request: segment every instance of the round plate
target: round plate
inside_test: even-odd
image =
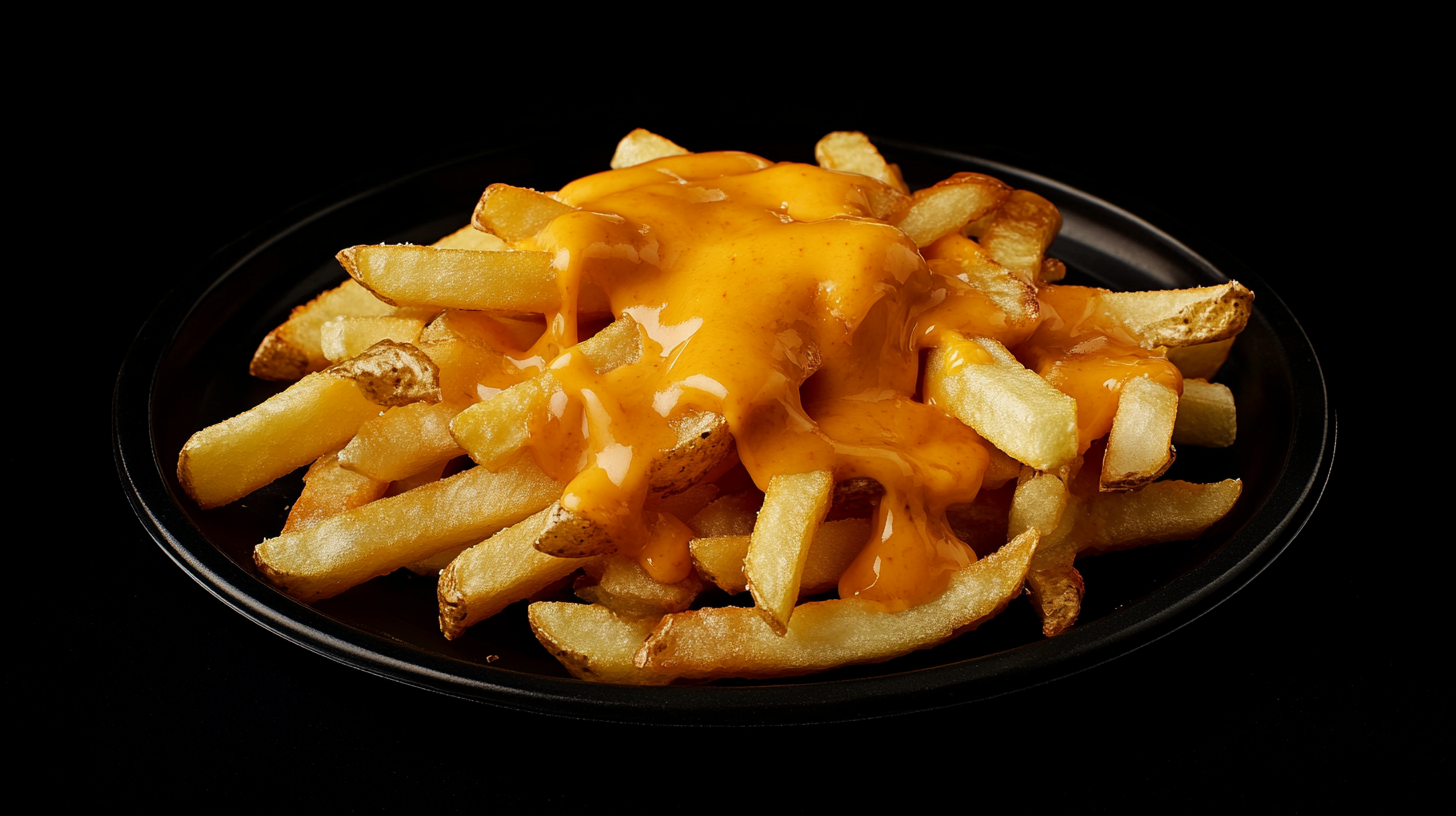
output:
[[[1201,255],[1161,230],[1105,202],[1052,180],[966,155],[890,141],[878,142],[916,189],[961,170],[986,173],[1050,199],[1062,210],[1064,228],[1049,252],[1069,267],[1068,282],[1126,290],[1202,286],[1238,279],[1257,293],[1253,316],[1218,379],[1232,388],[1239,409],[1239,441],[1226,450],[1183,448],[1167,477],[1202,482],[1238,476],[1244,480],[1243,495],[1231,514],[1196,541],[1168,543],[1079,561],[1088,590],[1079,624],[1057,638],[1043,639],[1035,612],[1020,600],[975,631],[944,645],[887,662],[779,681],[722,681],[709,685],[642,688],[599,685],[573,680],[533,638],[520,603],[449,642],[437,630],[434,581],[400,571],[308,607],[263,583],[252,564],[252,547],[278,531],[301,486],[301,470],[227,507],[201,512],[184,495],[175,477],[176,455],[191,433],[259,404],[279,388],[247,376],[248,360],[261,337],[285,319],[290,309],[345,278],[332,255],[356,243],[429,242],[466,223],[479,192],[495,181],[548,190],[600,168],[600,157],[569,153],[550,142],[470,155],[292,211],[222,250],[165,300],[138,335],[118,376],[113,407],[115,455],[133,507],[156,541],[180,567],[231,608],[297,644],[363,670],[452,695],[551,714],[626,721],[736,724],[850,719],[934,708],[1002,694],[1082,670],[1159,638],[1209,610],[1257,575],[1292,539],[1314,508],[1333,458],[1334,424],[1318,360],[1293,315],[1256,274],[1209,247]],[[766,142],[743,147],[771,158],[800,150]]]

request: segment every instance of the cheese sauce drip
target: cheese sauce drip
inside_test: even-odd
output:
[[[658,580],[680,580],[690,569],[686,529],[673,518],[647,510],[649,463],[677,440],[670,422],[692,411],[724,415],[746,470],[761,490],[775,476],[830,469],[837,481],[867,476],[884,487],[871,540],[841,580],[840,593],[901,610],[939,595],[953,572],[975,561],[975,553],[951,533],[945,507],[974,500],[990,457],[974,430],[915,399],[920,366],[917,318],[947,297],[913,243],[900,230],[872,218],[868,196],[879,181],[808,165],[771,162],[750,154],[725,152],[675,156],[579,179],[559,191],[556,198],[575,207],[516,248],[552,253],[564,307],[547,318],[547,331],[521,363],[523,370],[547,370],[561,386],[549,422],[560,426],[533,435],[532,450],[547,471],[570,480],[561,505],[608,527],[621,552],[634,556]],[[643,333],[640,361],[600,375],[572,346],[579,341],[577,303],[587,285],[604,291],[614,316],[630,315]]]

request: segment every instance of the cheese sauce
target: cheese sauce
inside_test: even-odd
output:
[[[579,210],[560,216],[516,249],[551,252],[564,307],[546,318],[547,332],[518,363],[523,376],[548,370],[559,386],[546,427],[533,429],[531,449],[546,472],[569,481],[561,505],[608,527],[623,553],[633,556],[659,581],[681,581],[692,568],[686,545],[692,533],[676,518],[646,510],[649,463],[677,440],[670,422],[689,412],[713,411],[725,416],[743,465],[760,490],[775,476],[830,469],[837,481],[866,476],[883,486],[870,541],[840,580],[840,596],[864,598],[896,611],[933,598],[977,555],[950,531],[945,508],[974,500],[989,460],[985,443],[967,425],[916,399],[923,347],[939,345],[949,331],[988,335],[1012,345],[1025,341],[1037,324],[1012,327],[991,300],[947,269],[933,268],[902,231],[872,218],[869,200],[881,183],[862,176],[731,152],[679,155],[576,180],[555,195]],[[1130,370],[1159,369],[1146,353],[1111,345],[1087,355],[1074,292],[1055,300],[1057,323],[1027,344],[1031,365],[1079,400]],[[599,375],[579,351],[577,300],[588,285],[604,292],[613,315],[630,315],[642,329],[641,360]],[[1102,428],[1104,408],[1095,407],[1082,419],[1084,435]]]

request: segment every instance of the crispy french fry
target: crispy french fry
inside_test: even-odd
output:
[[[450,341],[462,341],[479,348],[502,353],[518,353],[528,350],[544,332],[544,323],[533,320],[518,319],[503,315],[476,311],[446,310],[428,324],[420,335],[419,343],[423,346]]]
[[[384,341],[358,357],[308,376],[253,409],[193,434],[180,453],[177,475],[185,491],[203,508],[217,507],[236,500],[290,472],[342,447],[364,422],[380,413],[380,407],[439,399],[438,370],[428,358],[413,347]]]
[[[319,458],[309,469],[304,478],[304,487],[298,499],[293,503],[282,531],[284,534],[306,529],[333,515],[364,505],[383,497],[390,483],[374,480],[340,468],[336,451]]]
[[[954,574],[945,592],[935,600],[897,613],[883,613],[876,604],[853,598],[809,603],[797,607],[786,633],[780,636],[756,610],[738,607],[703,609],[666,616],[636,654],[635,665],[673,678],[780,677],[810,673],[846,665],[879,662],[942,643],[992,617],[1019,593],[1039,537],[1035,530],[1025,533],[995,553]]]
[[[871,532],[869,521],[861,518],[847,518],[823,523],[815,533],[804,568],[799,590],[800,598],[824,592],[836,587],[842,574],[867,542]],[[694,539],[690,544],[690,551],[699,574],[729,594],[737,594],[747,590],[748,584],[743,568],[751,539],[750,535],[730,535]]]
[[[458,309],[546,312],[559,308],[561,297],[556,286],[552,255],[544,252],[499,252],[445,249],[408,245],[353,246],[338,253],[338,260],[354,279],[381,300],[395,305]]]
[[[382,340],[413,344],[417,341],[426,321],[416,317],[386,315],[369,317],[344,317],[336,318],[324,324],[320,332],[321,347],[324,355],[331,363],[337,363],[356,356]]]
[[[655,621],[664,614],[686,610],[703,588],[703,583],[695,573],[680,581],[670,584],[658,582],[634,559],[618,555],[610,555],[597,559],[592,559],[585,566],[585,575],[578,579],[573,591],[584,600],[604,606],[623,617],[651,617]]]
[[[511,245],[532,237],[557,217],[577,209],[536,191],[503,184],[492,184],[485,190],[474,211],[472,222],[476,229],[492,233]]]
[[[1169,347],[1173,348],[1210,343],[1230,338],[1241,332],[1250,316],[1254,295],[1237,281],[1221,285],[1180,290],[1163,290],[1140,292],[1103,292],[1096,306],[1105,316],[1115,321],[1136,337],[1143,348]]]
[[[956,231],[1000,206],[1011,192],[1011,188],[993,177],[972,173],[957,173],[951,177],[914,194],[910,205],[893,223],[915,242],[918,247],[925,247],[948,234]]]
[[[546,507],[558,497],[565,486],[543,474],[527,456],[496,474],[478,467],[397,496],[385,498],[332,517],[311,528],[264,541],[255,548],[254,560],[263,576],[299,600],[310,602],[330,597],[377,576],[388,573],[452,547],[482,539]]]
[[[277,381],[295,381],[307,374],[325,369],[331,363],[323,352],[320,333],[323,325],[336,318],[348,316],[382,316],[394,313],[395,307],[380,300],[356,282],[349,280],[291,311],[289,319],[264,337],[250,363],[250,374],[261,379]]]
[[[1077,454],[1076,402],[1021,365],[1003,345],[991,338],[954,338],[929,356],[925,377],[926,399],[966,423],[999,449],[1019,461],[1040,470],[1053,470],[1071,461]]]
[[[1076,532],[1081,550],[1089,554],[1134,548],[1148,544],[1195,539],[1227,514],[1237,501],[1242,489],[1241,480],[1233,479],[1209,484],[1196,484],[1176,480],[1156,482],[1136,491],[1095,495],[1086,517]]]
[[[610,163],[611,169],[620,169],[633,166],[666,156],[683,155],[690,152],[662,136],[638,127],[626,135],[618,144]]]
[[[762,505],[763,495],[755,490],[750,490],[731,494],[716,499],[686,522],[698,537],[732,536],[751,536],[758,512]]]
[[[1183,392],[1178,401],[1177,415],[1172,437],[1172,443],[1208,447],[1228,447],[1235,442],[1237,426],[1236,409],[1232,393],[1226,386],[1207,382],[1200,379],[1184,379]]]
[[[671,682],[672,676],[638,668],[634,662],[635,654],[659,621],[653,618],[621,618],[603,606],[558,602],[539,602],[529,605],[528,616],[532,630],[542,645],[578,679],[598,682],[639,685],[663,685]]]
[[[1151,483],[1164,473],[1175,458],[1171,442],[1179,406],[1179,397],[1176,391],[1148,377],[1136,377],[1124,383],[1120,393],[1117,410],[1107,444],[1100,480],[1100,489],[1104,491],[1128,490]]]
[[[440,627],[447,639],[454,639],[462,635],[469,626],[494,615],[512,603],[531,597],[535,593],[581,568],[585,562],[578,560],[557,558],[538,552],[533,545],[550,509],[536,513],[468,548],[448,564],[440,574],[437,591]]]
[[[865,134],[858,132],[832,132],[821,139],[815,146],[815,157],[818,165],[827,169],[861,174],[877,180],[904,194],[910,192],[897,170],[884,159]]]
[[[551,411],[551,398],[560,391],[555,378],[548,373],[510,387],[461,411],[450,421],[448,430],[457,444],[481,466],[494,470],[517,453],[530,439],[534,430]]]
[[[980,243],[998,262],[1026,282],[1040,285],[1051,280],[1042,278],[1044,253],[1060,230],[1062,220],[1059,212],[1053,204],[1037,194],[1024,190],[1016,190],[1009,195],[995,212],[995,217],[981,235]]]
[[[829,471],[816,471],[800,474],[775,476],[770,480],[763,507],[758,516],[744,563],[744,573],[757,607],[776,633],[784,634],[794,609],[811,543],[828,510],[834,486],[833,474]]]
[[[480,230],[472,225],[466,225],[458,230],[436,241],[431,245],[438,248],[451,249],[460,249],[482,251],[503,251],[511,249],[510,245],[491,233]]]

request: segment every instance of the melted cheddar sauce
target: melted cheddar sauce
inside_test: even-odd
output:
[[[969,238],[944,239],[924,256],[901,231],[871,217],[870,196],[885,190],[871,178],[733,152],[679,155],[576,180],[554,195],[574,208],[516,247],[552,253],[563,306],[535,346],[513,362],[522,378],[548,370],[559,387],[542,427],[532,429],[531,451],[546,472],[568,482],[562,506],[607,526],[618,546],[661,582],[681,581],[692,569],[687,546],[692,533],[678,518],[648,509],[648,465],[677,439],[670,423],[688,412],[717,412],[725,417],[744,468],[760,490],[775,476],[830,469],[837,481],[866,476],[883,486],[869,542],[840,580],[840,596],[868,599],[896,611],[933,598],[977,555],[951,532],[945,509],[975,499],[990,456],[974,430],[917,398],[922,348],[953,344],[958,332],[996,337],[1082,405],[1082,449],[1109,428],[1121,380],[1147,371],[1167,381],[1171,365],[1106,333],[1079,312],[1076,287],[1059,287],[1044,310],[1053,319],[1014,326],[996,305],[943,261],[981,258]],[[629,315],[642,327],[641,360],[600,375],[572,346],[581,339],[576,305],[585,286],[601,289],[614,315]]]

